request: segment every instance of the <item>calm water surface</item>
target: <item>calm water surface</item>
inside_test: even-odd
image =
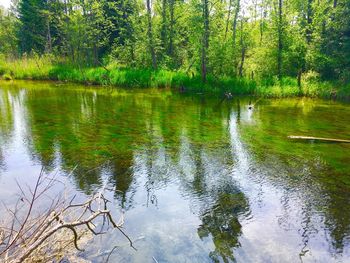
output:
[[[302,135],[350,139],[350,105],[313,99],[250,99],[257,104],[251,111],[248,107],[249,98],[238,98],[220,103],[220,98],[195,95],[176,94],[169,91],[137,90],[132,91],[99,89],[53,84],[22,82],[11,84],[0,82],[0,200],[10,204],[16,199],[16,179],[20,182],[33,182],[43,165],[47,172],[59,171],[60,176],[66,176],[77,166],[69,179],[71,186],[82,195],[89,194],[107,184],[115,212],[125,214],[125,230],[134,241],[137,251],[130,248],[125,240],[115,230],[95,239],[82,256],[94,262],[104,262],[107,252],[115,246],[119,245],[109,262],[343,262],[350,262],[350,144],[336,144],[294,141],[287,139],[287,135]]]

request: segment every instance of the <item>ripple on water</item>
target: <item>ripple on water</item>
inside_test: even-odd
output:
[[[301,134],[328,137],[345,137],[349,136],[350,124],[347,119],[350,113],[349,105],[302,99],[260,100],[253,110],[246,108],[250,99],[238,98],[218,106],[216,97],[202,98],[157,91],[151,94],[144,90],[106,92],[102,89],[93,89],[65,87],[53,88],[48,84],[25,83],[11,86],[0,85],[0,196],[2,200],[13,200],[14,176],[23,183],[32,181],[32,176],[43,166],[49,171],[59,169],[64,177],[78,164],[70,179],[70,186],[84,196],[108,184],[108,195],[113,199],[116,213],[125,212],[125,231],[135,240],[138,250],[134,252],[116,230],[94,240],[83,256],[97,262],[103,262],[104,255],[116,245],[120,245],[110,260],[124,262],[154,262],[153,257],[160,262],[293,262],[302,260],[308,262],[346,262],[350,260],[350,201],[349,146],[340,144],[302,143],[288,140],[286,135]]]

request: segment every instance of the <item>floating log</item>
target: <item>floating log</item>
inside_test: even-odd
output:
[[[293,139],[310,140],[314,140],[327,142],[331,142],[346,143],[350,143],[350,140],[341,139],[329,138],[316,137],[306,136],[288,136],[288,138]]]

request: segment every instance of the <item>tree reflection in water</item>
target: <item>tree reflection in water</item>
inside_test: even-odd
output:
[[[243,193],[242,193],[234,189],[231,191],[221,192],[219,195],[217,200],[210,210],[206,211],[201,217],[202,223],[198,229],[198,236],[202,239],[211,235],[215,248],[209,255],[214,262],[220,262],[220,258],[225,262],[234,261],[233,249],[239,245],[238,239],[241,234],[241,225],[238,218],[240,214],[247,210],[248,203]]]
[[[104,90],[87,89],[55,88],[45,84],[26,85],[22,88],[13,86],[0,88],[0,154],[1,184],[13,178],[13,173],[24,179],[33,165],[43,166],[48,170],[59,169],[64,174],[69,174],[77,166],[72,175],[72,183],[77,191],[88,194],[107,183],[111,186],[111,194],[120,207],[135,217],[129,220],[131,227],[148,225],[152,230],[160,226],[160,222],[164,222],[163,237],[158,233],[148,240],[150,254],[164,241],[162,249],[172,256],[178,256],[169,242],[165,242],[170,234],[177,237],[177,243],[188,244],[188,253],[184,257],[201,256],[206,260],[225,262],[233,261],[246,253],[266,249],[272,256],[276,256],[273,245],[280,245],[279,233],[292,238],[284,243],[286,254],[309,259],[343,257],[348,259],[350,245],[349,240],[350,208],[349,146],[334,144],[298,143],[287,140],[286,135],[296,132],[321,133],[323,137],[331,137],[336,127],[338,135],[345,138],[350,130],[350,124],[347,119],[350,106],[337,103],[330,105],[324,102],[303,99],[289,100],[262,100],[251,112],[246,109],[248,102],[245,98],[223,103],[218,108],[216,98],[200,99],[196,96],[172,94],[166,90],[153,93],[147,91],[129,92],[117,90],[107,94]],[[193,217],[189,222],[191,226],[181,232],[169,231],[169,219],[175,214],[181,223],[186,212],[176,210],[177,206],[186,209],[188,203]],[[253,240],[260,223],[272,223],[265,228],[265,237],[271,238],[272,247]],[[254,217],[262,220],[246,225],[247,211]],[[250,233],[254,244],[244,243]],[[153,217],[156,225],[146,221]],[[277,192],[276,198],[272,197],[271,190]],[[327,251],[316,250],[328,246]],[[168,193],[179,194],[176,198]]]

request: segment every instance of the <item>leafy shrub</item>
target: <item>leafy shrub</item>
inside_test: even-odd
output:
[[[305,73],[302,76],[302,82],[309,83],[319,82],[320,80],[320,74],[318,72],[314,71],[309,71]]]
[[[2,76],[3,81],[4,80],[12,80],[12,76],[10,74],[6,73]]]

